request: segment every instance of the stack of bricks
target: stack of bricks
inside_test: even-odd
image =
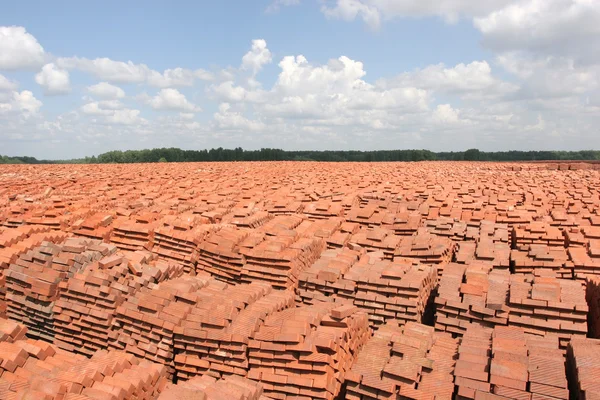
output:
[[[245,262],[244,258],[240,253],[240,245],[249,234],[248,230],[231,227],[225,227],[207,236],[203,242],[199,245],[199,253],[197,265],[197,271],[203,271],[211,274],[216,279],[232,284],[239,283],[243,266]]]
[[[14,321],[3,318],[0,318],[0,342],[7,342],[12,343],[16,341],[24,339],[28,328],[21,324]]]
[[[116,351],[99,351],[90,358],[66,352],[42,341],[29,339],[15,341],[14,343],[0,342],[0,353],[3,357],[0,367],[0,399],[22,399],[51,400],[55,399],[76,400],[121,399],[156,399],[167,384],[166,368],[161,365],[137,359],[132,355]]]
[[[350,243],[356,244],[364,248],[368,251],[383,251],[386,259],[393,260],[395,251],[401,241],[401,237],[394,234],[393,231],[383,228],[376,227],[378,228],[366,229],[361,229],[358,233],[354,234],[350,240]]]
[[[336,217],[340,217],[344,215],[344,209],[341,204],[337,203],[333,203],[329,201],[318,201],[316,202],[310,203],[304,207],[303,212],[310,220],[327,219],[335,218]]]
[[[558,228],[542,222],[533,222],[525,225],[518,225],[513,227],[512,238],[514,244],[516,248],[526,247],[532,244],[538,244],[553,247],[565,247],[565,238],[562,231]]]
[[[592,239],[584,246],[570,246],[567,250],[568,254],[573,265],[573,274],[576,279],[584,280],[589,276],[600,276],[600,240],[596,239]]]
[[[214,294],[226,288],[226,284],[216,281],[205,275],[191,276],[185,275],[178,278],[166,281],[147,290],[142,290],[134,296],[130,296],[122,305],[117,308],[114,320],[114,326],[109,342],[109,348],[113,349],[122,350],[153,362],[157,362],[166,366],[170,377],[174,376],[174,360],[173,336],[175,327],[180,325],[195,304],[200,291]]]
[[[341,227],[344,222],[342,218],[333,218],[314,221],[309,220],[305,220],[297,227],[295,229],[300,236],[309,238],[313,237],[327,240],[340,230]]]
[[[276,201],[270,202],[264,205],[269,214],[275,215],[277,216],[295,214],[301,212],[303,209],[304,205],[299,201],[283,198]]]
[[[142,289],[183,275],[183,265],[152,260],[142,252],[135,252],[126,257],[120,254],[109,255],[89,265],[81,272],[76,274],[67,281],[60,284],[60,297],[55,303],[53,308],[56,332],[54,344],[65,350],[90,355],[96,351],[107,348],[116,310],[128,297],[133,296]]]
[[[109,213],[96,213],[87,218],[76,221],[71,225],[71,230],[76,236],[80,236],[107,241],[109,240],[112,230],[111,225],[113,221],[113,215]]]
[[[373,227],[385,225],[393,225],[395,218],[394,214],[381,209],[375,204],[371,204],[364,207],[354,207],[346,213],[346,221],[357,223],[365,227]]]
[[[587,336],[587,317],[588,307],[585,296],[585,291],[581,282],[550,277],[511,275],[509,298],[509,326],[515,326],[523,328],[527,333],[543,336],[559,336],[561,348],[565,348],[569,338],[576,336]]]
[[[570,377],[572,398],[590,400],[596,400],[600,399],[600,381],[598,378],[598,367],[600,364],[600,340],[595,339],[577,338],[573,338],[569,344],[567,351],[567,360],[568,370]]]
[[[590,246],[594,242],[596,242],[596,246],[593,247],[598,247],[597,241],[600,241],[600,227],[596,226],[583,226],[570,228],[564,230],[566,243],[569,248],[580,247],[586,247]]]
[[[270,315],[254,335],[254,339],[250,341],[248,354],[250,366],[248,378],[262,383],[266,397],[279,399],[292,398],[333,399],[340,393],[346,374],[350,369],[360,349],[369,338],[368,317],[350,305],[337,306],[331,303],[322,303],[317,305],[289,309]]]
[[[335,302],[341,299],[338,295],[338,290],[350,290],[350,302],[352,302],[352,296],[355,286],[354,282],[344,281],[342,279],[352,266],[358,262],[364,251],[354,250],[346,248],[339,249],[329,249],[323,252],[318,260],[310,267],[300,274],[298,287],[296,290],[296,302],[299,304],[305,304],[310,305],[319,302]]]
[[[511,261],[513,265],[514,272],[519,274],[549,273],[553,276],[560,278],[571,279],[573,276],[573,263],[569,258],[567,251],[563,248],[539,244],[522,245],[517,249],[511,250]]]
[[[154,238],[152,252],[156,254],[162,259],[182,264],[186,273],[195,273],[197,263],[199,255],[198,247],[206,236],[216,229],[213,225],[202,225],[195,227],[189,224],[185,224],[180,221],[175,221],[166,226],[158,228],[154,231]]]
[[[261,226],[273,217],[266,211],[261,211],[249,210],[246,208],[238,208],[233,210],[231,214],[223,218],[222,223],[229,224],[239,227],[237,228],[255,229]]]
[[[294,305],[294,296],[292,291],[277,291],[264,284],[230,286],[219,293],[200,293],[196,304],[183,321],[174,330],[175,364],[178,379],[186,380],[198,375],[210,375],[216,377],[231,375],[246,376],[248,368],[247,350],[249,341],[268,316]]]
[[[473,325],[492,327],[496,325],[508,325],[509,310],[507,299],[509,291],[510,275],[508,270],[493,269],[484,265],[471,265],[449,264],[441,278],[435,302],[436,306],[436,317],[435,326],[437,330],[449,332],[455,335],[462,335],[468,327]]]
[[[346,400],[386,399],[396,398],[411,399],[451,399],[454,391],[453,374],[458,341],[445,332],[435,332],[433,327],[410,322],[401,327],[394,325],[386,325],[378,330],[362,349],[352,369],[346,376]]]
[[[293,216],[275,218],[253,233],[240,245],[240,252],[246,258],[241,274],[242,283],[261,282],[266,282],[276,289],[296,288],[299,274],[317,260],[326,245],[323,239],[302,237],[294,229],[302,222],[297,217]]]
[[[588,320],[589,337],[600,339],[600,277],[596,276],[588,276],[586,280],[586,300],[589,307]]]
[[[463,221],[458,220],[449,218],[436,218],[438,219],[429,220],[425,221],[424,225],[427,231],[432,234],[439,236],[448,238],[454,241],[464,241],[466,236],[467,228],[467,224]]]
[[[432,300],[431,295],[437,283],[437,272],[435,267],[426,265],[415,265],[409,262],[383,260],[372,263],[368,262],[369,257],[364,257],[343,275],[343,281],[339,283],[344,285],[344,290],[340,291],[339,296],[343,298],[351,298],[353,304],[368,313],[371,327],[376,328],[390,320],[394,320],[398,325],[410,321],[421,322],[427,306]],[[349,293],[351,286],[346,283],[353,283],[354,288],[353,292]]]
[[[77,238],[71,238],[59,245],[45,242],[40,246],[21,255],[15,263],[10,265],[6,273],[6,283],[7,291],[6,298],[8,302],[7,314],[10,318],[23,323],[28,327],[30,336],[50,341],[54,341],[54,325],[53,306],[59,295],[59,284],[81,270],[88,264],[97,260],[117,249],[112,245],[108,245],[96,240]]]
[[[423,263],[430,264],[434,264],[438,265],[438,271],[441,275],[444,265],[451,261],[455,247],[455,243],[449,239],[433,235],[425,231],[421,227],[415,236],[403,238],[395,252],[394,257],[411,258],[417,259]]]
[[[157,400],[171,400],[178,399],[182,400],[187,399],[192,400],[267,400],[262,394],[263,389],[261,384],[248,379],[237,376],[232,376],[219,379],[206,375],[196,377],[190,380],[176,384],[169,384],[162,392]]]
[[[421,227],[421,215],[417,213],[402,212],[396,214],[394,220],[393,224],[388,228],[393,230],[396,235],[403,236],[411,236],[416,233],[419,227]]]
[[[346,246],[349,242],[352,236],[360,230],[360,225],[356,223],[347,222],[343,222],[339,229],[326,239],[327,247],[331,249],[336,248],[341,248]]]
[[[511,250],[508,243],[500,242],[496,242],[489,238],[483,237],[476,241],[464,241],[459,243],[455,256],[456,262],[464,264],[484,264],[499,269],[504,269],[508,270],[510,267],[510,260]]]
[[[470,327],[463,337],[459,350],[459,354],[454,373],[457,389],[457,399],[569,399],[569,393],[565,370],[564,350],[560,350],[557,338],[541,338],[528,335],[520,328],[499,326],[493,329],[477,327]]]
[[[158,215],[154,213],[146,213],[132,217],[133,220],[125,218],[117,219],[113,224],[113,230],[110,237],[110,242],[118,246],[119,249],[132,251],[139,250],[151,250],[153,243],[154,231],[159,225],[156,221]]]
[[[56,231],[51,231],[47,228],[28,226],[20,226],[14,229],[8,229],[0,233],[0,269],[4,269],[8,268],[9,264],[15,262],[19,255],[39,245],[45,241],[56,243],[62,241],[67,237],[67,233]]]

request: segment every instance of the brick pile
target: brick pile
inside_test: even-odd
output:
[[[435,324],[436,329],[458,335],[462,335],[469,326],[474,325],[492,327],[496,325],[508,325],[509,310],[507,299],[509,291],[510,275],[508,270],[493,269],[484,265],[472,265],[448,264],[439,282],[439,286],[435,300],[436,309]]]
[[[600,276],[600,240],[594,238],[594,239],[588,241],[585,246],[581,246],[577,245],[571,246],[567,249],[568,254],[573,265],[573,273],[575,278],[583,280],[590,276]]]
[[[348,305],[341,306],[330,303],[322,303],[318,305],[289,309],[270,315],[254,335],[254,339],[250,341],[248,354],[250,367],[247,378],[262,382],[266,397],[281,399],[290,398],[333,399],[340,393],[346,374],[350,369],[360,349],[368,339],[369,333],[367,315],[358,311],[355,307]]]
[[[553,276],[561,278],[570,279],[573,277],[573,262],[569,259],[569,255],[564,248],[538,244],[522,245],[517,249],[511,250],[511,259],[514,273],[521,274],[549,273]]]
[[[265,208],[268,213],[276,216],[296,214],[302,212],[304,206],[302,202],[296,200],[284,198],[281,198],[274,201],[270,201],[265,204]]]
[[[393,231],[383,228],[375,227],[377,228],[366,229],[362,229],[351,237],[350,243],[356,244],[364,248],[368,251],[383,251],[386,259],[393,260],[396,249],[399,245],[402,238],[394,234]]]
[[[569,228],[564,230],[565,238],[567,247],[571,248],[584,247],[588,247],[591,245],[595,245],[592,247],[598,247],[598,241],[600,241],[600,227],[596,226],[582,226],[580,227],[575,227]]]
[[[393,225],[395,219],[395,215],[380,208],[375,204],[370,204],[363,207],[354,207],[346,212],[346,221],[357,223],[365,227],[372,227],[386,225]]]
[[[265,211],[254,210],[249,210],[245,208],[239,208],[237,209],[233,209],[232,213],[223,219],[222,222],[226,224],[230,224],[239,227],[237,228],[255,229],[261,226],[268,221],[274,216]]]
[[[248,379],[236,376],[231,376],[219,379],[206,375],[196,377],[190,380],[176,384],[169,384],[162,392],[157,400],[171,400],[178,399],[182,400],[187,399],[192,400],[268,400],[262,395],[263,389],[261,384]]]
[[[344,213],[344,207],[339,203],[333,203],[329,201],[325,200],[321,200],[316,202],[310,203],[304,207],[303,214],[305,215],[311,220],[328,219],[338,217],[343,217]]]
[[[187,221],[176,220],[169,222],[169,225],[157,228],[154,232],[154,236],[152,252],[162,259],[182,264],[186,273],[191,273],[196,271],[196,266],[199,256],[199,246],[206,237],[208,235],[216,229],[214,225],[200,225],[195,227]]]
[[[589,337],[600,339],[600,277],[596,276],[588,276],[585,283],[586,293],[586,300],[589,307],[588,320],[588,333]]]
[[[395,215],[393,223],[387,228],[390,229],[397,235],[402,236],[411,236],[416,233],[419,227],[421,227],[421,215],[417,213],[411,212],[400,212]]]
[[[80,236],[108,241],[112,232],[112,228],[111,225],[114,219],[113,215],[110,213],[102,213],[98,212],[86,218],[75,221],[71,226],[71,230],[76,236]]]
[[[516,248],[527,247],[532,244],[546,245],[552,247],[565,247],[565,238],[562,231],[558,228],[542,222],[532,222],[525,225],[517,225],[513,227],[512,238]]]
[[[160,215],[148,212],[140,215],[132,216],[131,219],[123,217],[116,219],[112,226],[114,227],[110,237],[110,242],[115,244],[122,250],[128,250],[132,251],[139,250],[151,250],[153,244],[154,230],[160,226],[156,220]]]
[[[306,219],[299,225],[295,229],[298,234],[303,237],[313,238],[320,238],[326,241],[336,233],[339,231],[344,221],[342,218],[335,217],[333,218],[313,221]]]
[[[3,318],[0,318],[0,342],[7,342],[11,343],[16,341],[25,339],[27,328],[23,325],[14,321]]]
[[[508,270],[510,267],[510,260],[511,250],[508,243],[500,242],[494,242],[492,238],[483,237],[475,241],[465,241],[458,243],[455,256],[456,262],[464,264],[484,264],[499,269],[504,269]]]
[[[43,242],[40,246],[20,255],[19,259],[6,270],[7,306],[7,314],[10,318],[25,324],[29,329],[29,335],[33,337],[53,341],[54,337],[54,323],[53,306],[59,295],[59,284],[81,270],[88,264],[98,260],[109,253],[116,251],[116,247],[96,240],[80,238],[71,238],[58,245],[48,242]]]
[[[462,339],[454,373],[458,399],[570,399],[565,371],[564,350],[560,350],[557,338],[548,337],[542,338],[528,335],[520,328],[499,326],[493,329],[472,326],[468,329]]]
[[[600,340],[595,339],[575,338],[571,340],[567,349],[567,369],[570,376],[572,398],[590,400],[600,400],[600,381],[598,378],[598,374],[600,362]]]
[[[588,307],[585,296],[585,292],[581,282],[577,281],[538,276],[530,277],[519,275],[511,275],[511,279],[509,295],[509,326],[515,326],[523,328],[528,333],[543,336],[559,336],[561,348],[565,348],[569,339],[574,336],[587,336],[587,317]]]
[[[267,284],[255,284],[232,286],[218,293],[199,294],[196,304],[185,318],[174,330],[175,364],[178,379],[186,380],[195,376],[207,374],[216,377],[231,375],[246,376],[249,365],[247,355],[249,341],[268,317],[274,313],[290,307],[294,305],[294,296],[292,291],[275,291]]]
[[[352,303],[355,286],[355,282],[347,281],[342,279],[352,266],[358,262],[365,251],[353,250],[347,248],[331,249],[325,250],[314,264],[300,274],[298,287],[296,290],[296,302],[299,304],[305,304],[310,305],[316,302],[333,302],[343,300],[338,295],[338,291],[350,290],[350,294],[346,296]]]
[[[363,259],[350,268],[343,276],[343,282],[338,282],[345,288],[339,292],[338,296],[351,299],[353,304],[368,313],[371,327],[376,328],[390,320],[398,324],[402,324],[408,321],[422,322],[423,316],[428,305],[433,300],[431,296],[437,281],[437,271],[434,266],[422,265],[415,265],[405,260],[392,262],[387,260],[368,262],[368,257],[363,257]],[[354,286],[353,291],[348,290]]]
[[[240,252],[245,258],[245,263],[241,272],[241,279],[242,283],[265,282],[278,289],[296,288],[298,281],[298,277],[300,273],[314,263],[326,246],[324,240],[317,238],[302,237],[293,229],[301,223],[293,216],[274,218],[258,230],[249,235],[240,246]]]
[[[343,222],[337,231],[332,234],[331,236],[326,239],[327,247],[331,249],[336,248],[341,248],[346,246],[349,242],[352,236],[360,230],[360,225],[356,223],[347,222]]]
[[[184,271],[183,265],[152,259],[150,253],[136,252],[127,255],[117,254],[109,255],[87,266],[82,272],[74,274],[68,281],[61,281],[59,298],[54,304],[55,335],[54,344],[62,349],[91,356],[96,350],[107,349],[109,338],[115,334],[111,333],[116,310],[128,297],[133,296],[142,289],[182,275]]]
[[[448,238],[454,241],[460,242],[465,240],[467,232],[467,223],[458,219],[446,218],[439,218],[425,221],[424,226],[429,233],[439,236]]]
[[[454,242],[447,238],[437,236],[429,233],[420,228],[415,236],[402,238],[401,242],[395,252],[394,257],[411,258],[417,259],[423,263],[430,264],[436,264],[443,268],[443,265],[451,261],[455,246]]]
[[[73,400],[123,399],[156,399],[167,384],[166,368],[161,365],[138,359],[127,353],[115,351],[99,351],[90,358],[69,353],[40,340],[27,339],[15,341],[14,343],[0,342],[0,352],[2,359],[0,366],[0,399],[25,399],[48,400],[58,399]]]
[[[199,253],[197,265],[197,271],[203,271],[210,274],[217,279],[232,284],[239,283],[245,260],[240,251],[240,244],[245,240],[251,231],[232,227],[225,227],[208,235],[205,239],[199,246]]]
[[[445,332],[435,332],[434,328],[416,323],[410,322],[403,326],[387,325],[380,328],[362,349],[352,369],[346,376],[346,400],[405,398],[410,399],[451,399],[454,391],[453,374],[458,341]]]
[[[130,297],[117,308],[114,320],[114,328],[109,341],[109,349],[122,350],[153,362],[157,362],[166,366],[171,377],[174,373],[174,361],[173,335],[175,327],[180,325],[196,303],[199,292],[216,293],[225,289],[227,285],[212,279],[207,275],[190,276],[185,275],[181,277],[163,282],[148,289],[139,291],[136,295]]]

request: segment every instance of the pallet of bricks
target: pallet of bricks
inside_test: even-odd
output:
[[[186,275],[141,289],[138,293],[130,297],[117,308],[109,343],[109,349],[122,350],[153,362],[157,362],[166,366],[169,377],[173,377],[175,372],[174,363],[174,344],[173,339],[175,327],[180,325],[193,308],[199,298],[200,293],[211,296],[227,288],[227,284],[215,280],[208,275],[200,274],[196,276]]]
[[[250,234],[249,230],[228,226],[211,233],[203,240],[199,246],[199,254],[196,269],[211,274],[214,278],[231,284],[240,283],[242,270],[245,260],[243,256],[240,252],[240,245]]]
[[[431,327],[416,323],[410,322],[400,327],[394,324],[385,325],[375,332],[374,336],[370,338],[359,354],[355,363],[350,372],[346,374],[345,398],[349,400],[386,399],[396,398],[409,399],[451,399],[454,391],[453,374],[459,339],[453,339],[449,333],[437,332]]]
[[[327,399],[332,400],[340,394],[346,374],[350,369],[362,347],[370,336],[367,315],[350,305],[337,305],[330,303],[322,303],[317,305],[286,309],[268,316],[250,341],[248,347],[249,369],[247,378],[263,383],[265,397],[276,399],[296,398]]]
[[[486,264],[498,269],[510,269],[511,241],[511,234],[506,225],[498,224],[486,221],[482,221],[473,226],[469,225],[467,228],[467,240],[458,243],[455,256],[455,262],[463,264]]]
[[[270,284],[275,289],[296,288],[299,274],[316,260],[325,248],[325,243],[323,239],[302,237],[295,229],[302,223],[303,219],[295,215],[276,217],[250,234],[240,245],[240,253],[246,258],[241,273],[241,279],[242,283],[263,282]]]
[[[508,325],[509,309],[507,300],[509,292],[510,276],[509,270],[495,269],[485,265],[467,265],[451,263],[446,266],[444,273],[440,279],[437,294],[435,300],[435,326],[437,330],[449,332],[455,335],[461,335],[472,325],[492,327],[496,325]]]
[[[147,288],[183,275],[183,265],[153,259],[152,253],[139,251],[127,254],[118,253],[110,255],[108,250],[103,258],[86,266],[83,271],[75,274],[68,280],[60,283],[59,299],[55,301],[53,311],[56,331],[54,343],[62,349],[91,356],[97,350],[106,349],[110,338],[116,335],[112,331],[116,310],[128,297],[133,296],[143,288]]]
[[[527,334],[520,328],[498,326],[492,329],[473,325],[468,328],[463,337],[459,349],[454,374],[458,400],[474,399],[569,399],[569,392],[565,370],[564,350],[559,348],[558,337],[539,337]]]
[[[0,364],[0,399],[24,399],[47,400],[61,399],[70,400],[126,399],[156,399],[168,383],[166,368],[162,365],[139,359],[130,354],[117,351],[98,351],[89,358],[62,350],[46,342],[32,339],[19,338],[15,340],[0,341],[0,353],[2,357]]]
[[[579,281],[562,279],[552,277],[512,274],[511,278],[508,302],[509,310],[509,326],[516,326],[524,329],[526,333],[542,336],[559,336],[561,349],[565,349],[568,342],[572,337],[585,337],[588,329],[587,322],[588,307],[583,283]]]
[[[572,398],[591,400],[600,400],[600,380],[598,379],[600,366],[600,340],[585,338],[574,338],[569,343],[567,351],[567,364],[571,387]]]
[[[40,246],[20,255],[18,260],[11,264],[6,272],[7,304],[7,314],[9,318],[20,322],[28,327],[30,336],[47,340],[52,342],[54,338],[54,323],[53,306],[59,295],[59,284],[81,270],[88,264],[98,260],[108,253],[116,251],[116,247],[96,240],[77,238],[70,238],[59,244],[44,242]]]
[[[226,377],[222,379],[217,379],[207,375],[196,377],[190,380],[167,385],[158,398],[158,400],[190,399],[197,400],[269,400],[262,395],[263,389],[261,384],[242,377],[235,376]]]
[[[197,218],[193,215],[187,218],[180,217],[167,219],[166,225],[155,229],[152,252],[156,254],[162,259],[182,264],[186,273],[195,272],[199,254],[199,246],[205,238],[208,235],[216,229],[215,225],[207,224],[196,226]]]
[[[193,308],[174,330],[175,364],[178,380],[186,380],[198,375],[210,375],[216,377],[232,375],[246,376],[249,365],[247,355],[249,341],[268,317],[274,313],[293,306],[294,302],[293,292],[273,290],[268,284],[255,283],[231,286],[220,292],[200,292]]]

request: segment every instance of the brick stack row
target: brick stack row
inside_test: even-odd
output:
[[[71,238],[58,245],[44,241],[42,245],[21,255],[15,263],[11,264],[6,273],[6,283],[7,291],[6,298],[8,302],[7,313],[9,317],[26,325],[29,329],[29,335],[36,338],[42,338],[49,341],[54,341],[54,323],[53,306],[59,295],[59,284],[81,270],[88,264],[98,260],[104,256],[116,251],[116,247],[96,240],[77,238]]]
[[[518,248],[527,246],[533,244],[545,245],[551,247],[565,247],[565,237],[560,229],[543,222],[534,222],[526,224],[513,226],[512,238],[514,246]]]
[[[463,337],[459,350],[459,355],[454,373],[458,399],[560,399],[569,400],[569,392],[565,369],[564,350],[559,348],[559,343],[556,337],[541,338],[528,335],[520,328],[499,326],[493,329],[473,326],[469,328]]]
[[[173,333],[175,329],[187,315],[196,303],[199,291],[214,293],[225,289],[227,285],[204,275],[192,276],[185,275],[178,278],[166,281],[147,290],[142,290],[135,295],[130,297],[117,309],[114,321],[114,329],[109,342],[109,348],[118,350],[122,350],[153,362],[157,362],[167,366],[170,378],[174,375]]]
[[[568,342],[573,336],[585,336],[587,332],[587,320],[588,306],[585,296],[585,291],[581,282],[577,281],[538,276],[532,277],[520,275],[511,275],[509,302],[510,311],[509,316],[509,326],[515,326],[523,328],[528,333],[543,336],[559,336],[561,348],[565,349]]]
[[[350,242],[358,245],[370,251],[382,251],[384,254],[386,259],[393,260],[396,248],[398,247],[401,240],[401,237],[394,234],[393,231],[383,228],[375,227],[377,228],[366,229],[362,229],[351,237]]]
[[[444,265],[451,261],[455,245],[450,239],[433,235],[421,229],[420,229],[415,236],[403,238],[395,252],[394,258],[398,257],[419,259],[422,263],[439,265],[438,272],[440,275]]]
[[[116,310],[128,297],[133,296],[142,289],[183,275],[183,265],[153,260],[150,253],[136,252],[125,256],[121,254],[109,255],[89,265],[81,272],[76,274],[68,280],[60,284],[60,294],[53,307],[56,333],[54,343],[62,349],[91,356],[96,350],[107,349],[109,338],[115,335],[111,333]]]
[[[349,271],[351,267],[359,261],[364,252],[359,250],[352,250],[348,248],[341,248],[339,249],[331,249],[325,250],[314,264],[300,274],[298,287],[296,290],[296,302],[300,304],[305,304],[310,305],[319,302],[332,302],[341,300],[338,294],[339,290],[354,292],[355,286],[354,282],[346,281],[342,280],[343,276]]]
[[[327,247],[331,249],[334,248],[342,248],[346,246],[350,241],[351,237],[360,230],[360,225],[356,223],[348,222],[343,222],[337,231],[332,234],[331,236],[326,239]]]
[[[232,284],[239,283],[245,260],[240,251],[240,245],[249,234],[248,230],[231,227],[225,227],[207,236],[203,242],[199,245],[199,253],[197,265],[197,271],[203,271],[211,274],[216,279]]]
[[[600,340],[595,339],[575,338],[568,344],[567,355],[567,363],[572,385],[572,398],[590,400],[596,400],[600,399],[600,381],[599,377],[600,355]]]
[[[492,327],[496,325],[508,325],[509,309],[507,302],[510,282],[510,274],[508,270],[493,269],[485,265],[473,265],[449,264],[440,280],[437,295],[435,299],[436,311],[435,329],[458,335],[462,335],[471,324]]]
[[[248,379],[237,376],[231,376],[219,379],[206,375],[199,376],[187,381],[175,384],[169,384],[162,392],[157,400],[191,399],[198,400],[266,400],[262,395],[263,389],[261,384]]]
[[[351,367],[359,351],[369,337],[368,319],[366,314],[357,312],[357,308],[349,305],[337,306],[331,303],[323,303],[316,305],[289,309],[270,315],[254,335],[254,339],[250,341],[248,354],[250,367],[248,378],[262,383],[267,397],[280,399],[293,398],[332,399],[339,395],[347,372]]]
[[[71,230],[76,236],[80,236],[107,241],[109,240],[112,230],[111,225],[114,219],[112,214],[104,212],[105,213],[95,213],[87,218],[76,221],[71,225]]]
[[[553,276],[560,278],[571,279],[573,276],[573,263],[569,260],[569,256],[566,250],[560,247],[553,247],[546,245],[538,244],[522,245],[517,249],[511,250],[511,258],[513,265],[514,272],[518,274],[532,274],[541,271],[551,272]]]
[[[233,225],[239,228],[255,229],[261,226],[272,218],[272,215],[265,211],[257,211],[249,210],[245,208],[239,208],[233,210],[232,214],[226,218],[224,218],[222,222],[224,223]]]
[[[448,218],[440,218],[436,219],[425,221],[424,226],[428,232],[437,236],[445,237],[454,241],[460,242],[465,240],[467,231],[467,223],[460,220]]]
[[[455,257],[456,263],[469,264],[483,264],[488,265],[494,268],[508,270],[510,267],[510,257],[511,253],[510,244],[503,242],[496,242],[492,239],[487,237],[482,237],[475,241],[465,241],[459,243],[456,252]]]
[[[434,328],[416,323],[410,322],[403,326],[387,325],[380,328],[362,349],[352,369],[346,376],[346,399],[350,400],[403,398],[410,399],[451,399],[454,391],[453,374],[458,344],[458,340],[452,338],[450,334],[443,332],[435,332]]]
[[[198,248],[207,235],[215,229],[214,225],[201,225],[195,228],[188,224],[184,225],[181,223],[171,223],[170,225],[157,228],[154,232],[154,236],[152,252],[156,254],[162,259],[182,264],[186,273],[195,272],[199,254]]]
[[[27,339],[12,343],[0,342],[0,353],[3,357],[0,366],[0,399],[25,399],[48,400],[60,399],[71,400],[127,399],[156,399],[167,384],[166,368],[161,365],[138,359],[127,353],[115,351],[99,351],[90,358],[69,353],[42,341]]]
[[[122,250],[128,250],[132,251],[139,250],[151,250],[153,244],[154,230],[160,226],[156,221],[159,215],[152,213],[146,213],[143,215],[137,215],[131,219],[125,218],[117,219],[113,224],[113,230],[110,237],[110,242],[115,244]]]
[[[178,379],[186,380],[197,375],[207,374],[216,377],[231,375],[246,376],[248,368],[247,350],[249,341],[268,317],[274,313],[294,306],[294,292],[273,290],[269,285],[256,284],[232,286],[221,292],[205,295],[200,293],[197,303],[183,321],[174,329],[175,365]]]

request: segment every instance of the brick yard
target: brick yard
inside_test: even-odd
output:
[[[490,399],[600,399],[600,163],[485,163],[451,162],[391,163],[239,162],[107,165],[0,165],[0,399],[120,400],[125,399]]]

